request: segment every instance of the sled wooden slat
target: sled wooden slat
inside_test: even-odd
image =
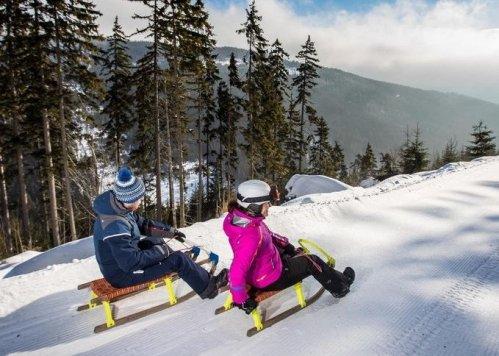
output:
[[[143,310],[139,312],[125,316],[120,318],[116,318],[114,326],[122,325],[129,322],[134,321],[147,316],[163,310],[167,309],[171,307],[176,304],[171,304],[168,302],[161,304],[148,309]],[[185,301],[195,296],[197,294],[193,291],[190,292],[178,298],[178,303]],[[94,332],[97,333],[109,330],[109,328],[106,323],[98,325],[94,328]]]
[[[116,288],[111,285],[108,281],[103,278],[91,282],[90,288],[97,296],[100,301],[113,301],[117,298],[144,290],[149,289],[151,285],[156,285],[165,280],[165,278],[173,278],[177,274],[169,274],[162,277],[148,282],[127,287],[123,288]]]
[[[322,295],[325,291],[325,288],[320,288],[315,294],[306,300],[306,306],[304,307],[297,305],[291,308],[286,310],[279,314],[266,320],[264,314],[262,314],[262,321],[264,326],[264,330],[281,321],[285,319],[317,301]],[[247,331],[247,336],[250,337],[258,333],[263,330],[258,330],[254,327]]]

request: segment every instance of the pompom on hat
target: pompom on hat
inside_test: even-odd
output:
[[[133,203],[137,201],[143,197],[145,193],[145,188],[144,184],[140,178],[134,176],[132,172],[128,167],[125,166],[120,168],[116,176],[115,182],[113,187],[113,191],[116,197],[120,202],[129,204]]]

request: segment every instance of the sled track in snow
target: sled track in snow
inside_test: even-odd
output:
[[[476,354],[471,350],[461,348],[453,352],[448,349],[431,349],[437,337],[441,336],[444,332],[453,329],[460,321],[460,317],[467,312],[470,306],[483,290],[486,284],[498,280],[499,276],[499,252],[496,248],[494,253],[476,267],[464,278],[456,283],[435,301],[424,307],[420,314],[411,321],[412,325],[402,330],[377,350],[376,354],[383,354],[398,355],[402,354],[409,355],[434,353],[465,354]],[[486,345],[481,345],[480,354],[497,355],[498,345],[494,343]],[[465,344],[467,335],[461,335]]]

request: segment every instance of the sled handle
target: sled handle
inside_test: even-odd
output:
[[[310,254],[310,251],[308,247],[307,249],[307,245],[312,248],[318,251],[324,256],[325,256],[327,260],[327,264],[334,268],[335,264],[335,259],[319,245],[313,241],[305,239],[299,239],[298,241],[301,246],[306,254]]]

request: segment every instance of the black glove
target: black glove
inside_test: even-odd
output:
[[[166,257],[170,255],[173,251],[167,244],[163,244],[161,245],[154,245],[154,249],[155,248],[159,251]]]
[[[295,246],[290,243],[283,248],[284,255],[285,254],[291,256],[289,257],[294,257],[297,253]]]
[[[251,314],[251,312],[257,308],[258,304],[254,299],[248,298],[244,303],[240,304],[233,304],[236,306],[240,309],[244,310],[247,315]]]
[[[163,238],[159,237],[148,236],[143,238],[138,242],[138,248],[142,250],[146,250],[150,249],[156,245],[161,245],[165,244],[165,242]]]
[[[180,231],[175,229],[173,233],[173,238],[174,238],[179,241],[183,243],[184,241],[185,243],[186,235]]]

